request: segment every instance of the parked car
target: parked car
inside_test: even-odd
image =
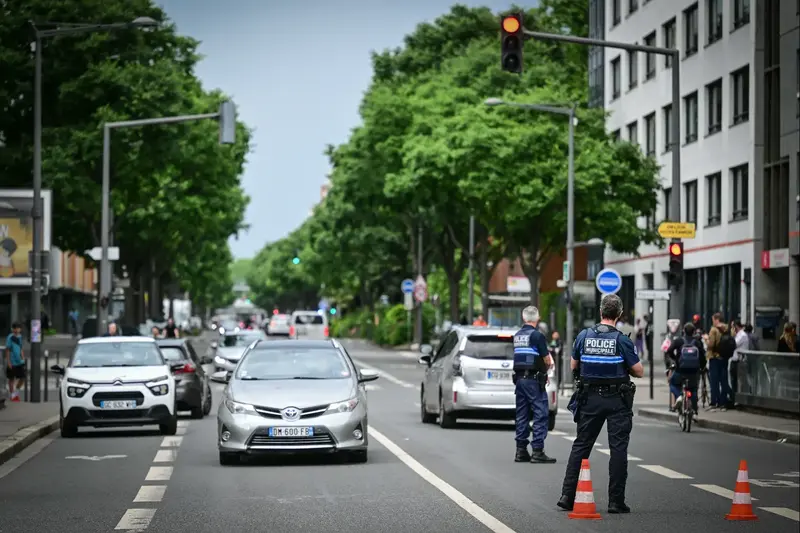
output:
[[[290,318],[290,323],[289,336],[293,339],[323,340],[329,338],[329,328],[327,314],[308,310],[306,311],[297,311],[293,312]]]
[[[366,462],[368,458],[368,432],[367,399],[364,383],[378,379],[377,371],[358,370],[344,348],[334,340],[298,341],[259,341],[249,347],[234,371],[226,376],[228,384],[217,414],[219,461],[222,465],[236,464],[245,455],[294,452],[315,453],[344,453],[355,462]]]
[[[513,367],[513,336],[516,329],[459,326],[455,326],[445,336],[435,352],[430,345],[422,345],[419,362],[427,366],[421,386],[420,410],[422,423],[433,423],[437,421],[442,428],[454,428],[458,419],[513,419],[515,415],[515,386],[512,381]],[[558,386],[553,368],[548,373],[549,429],[554,430],[558,406],[557,397]]]
[[[212,394],[208,377],[203,368],[203,364],[207,364],[212,361],[206,356],[198,356],[190,339],[158,339],[157,343],[164,357],[173,369],[173,374],[176,384],[175,392],[178,411],[191,411],[192,418],[199,419],[210,413],[212,406]],[[183,366],[176,365],[183,362]]]

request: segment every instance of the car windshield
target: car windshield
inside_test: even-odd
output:
[[[179,347],[171,346],[161,346],[160,349],[165,359],[170,362],[183,361],[184,359],[183,351]]]
[[[77,368],[104,367],[126,367],[161,366],[165,364],[162,355],[155,343],[149,342],[104,342],[102,343],[95,343],[79,344],[73,356],[71,366]]]
[[[241,347],[248,346],[257,340],[261,340],[265,338],[264,335],[259,332],[254,332],[250,333],[244,333],[233,335],[226,335],[224,339],[223,346],[228,347],[235,347],[239,346]]]
[[[318,314],[297,314],[294,323],[304,325],[324,325],[324,321],[322,316]]]
[[[270,380],[307,379],[312,380],[343,379],[352,377],[350,368],[341,353],[335,349],[325,348],[316,349],[312,348],[267,348],[251,351],[240,364],[235,378],[243,380]]]
[[[465,347],[462,352],[464,356],[480,359],[509,360],[513,360],[513,338],[511,335],[505,336],[491,335],[493,336],[484,335],[486,336],[469,336]]]

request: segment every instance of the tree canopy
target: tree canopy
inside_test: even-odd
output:
[[[82,253],[100,243],[102,144],[102,123],[113,121],[215,112],[226,96],[218,91],[205,91],[193,72],[200,58],[196,51],[199,42],[181,34],[152,0],[119,0],[72,2],[68,0],[29,0],[3,3],[0,27],[0,140],[0,171],[4,186],[30,187],[32,178],[34,53],[31,45],[34,35],[30,20],[48,29],[47,21],[90,24],[128,22],[145,15],[161,23],[157,28],[58,36],[42,40],[43,74],[43,185],[53,190],[53,243],[61,249]],[[135,284],[146,273],[189,293],[201,306],[222,303],[230,294],[228,238],[243,229],[244,212],[248,199],[239,183],[249,149],[249,129],[238,122],[236,145],[220,146],[214,120],[181,124],[116,129],[112,131],[111,178],[114,239],[122,254],[116,268],[125,267]]]
[[[249,279],[258,299],[264,304],[314,305],[321,295],[350,306],[373,306],[383,293],[398,302],[400,280],[416,275],[418,236],[421,232],[424,271],[444,274],[448,297],[442,299],[451,319],[457,320],[464,307],[460,300],[467,260],[469,217],[475,215],[478,225],[477,248],[496,263],[502,256],[519,258],[532,287],[532,301],[538,302],[539,275],[546,260],[563,249],[566,238],[568,119],[562,115],[528,111],[509,106],[487,107],[484,100],[496,96],[506,101],[576,108],[575,149],[576,239],[601,238],[617,251],[635,252],[640,243],[656,240],[655,230],[640,222],[657,209],[658,166],[635,145],[612,141],[605,131],[603,110],[587,109],[587,49],[553,42],[526,41],[524,75],[502,72],[499,63],[498,15],[487,9],[457,5],[434,22],[421,24],[405,38],[404,47],[373,54],[373,79],[360,104],[361,123],[344,144],[326,149],[332,167],[330,192],[301,227],[281,241],[266,245],[254,260]],[[541,32],[587,34],[587,10],[567,0],[542,0],[537,8],[525,11],[526,26]],[[296,266],[290,260],[297,249],[303,260]]]

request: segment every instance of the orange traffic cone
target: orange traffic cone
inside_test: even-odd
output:
[[[597,520],[602,518],[596,511],[596,507],[593,495],[593,490],[590,472],[589,459],[583,459],[582,461],[573,510],[568,516],[571,519],[578,519]]]
[[[753,513],[747,465],[745,460],[741,460],[740,462],[734,494],[730,513],[725,516],[725,520],[742,521],[753,521],[759,518]]]

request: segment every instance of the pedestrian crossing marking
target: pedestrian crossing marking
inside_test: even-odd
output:
[[[800,512],[791,509],[779,507],[759,507],[760,510],[766,511],[795,521],[800,523]]]

